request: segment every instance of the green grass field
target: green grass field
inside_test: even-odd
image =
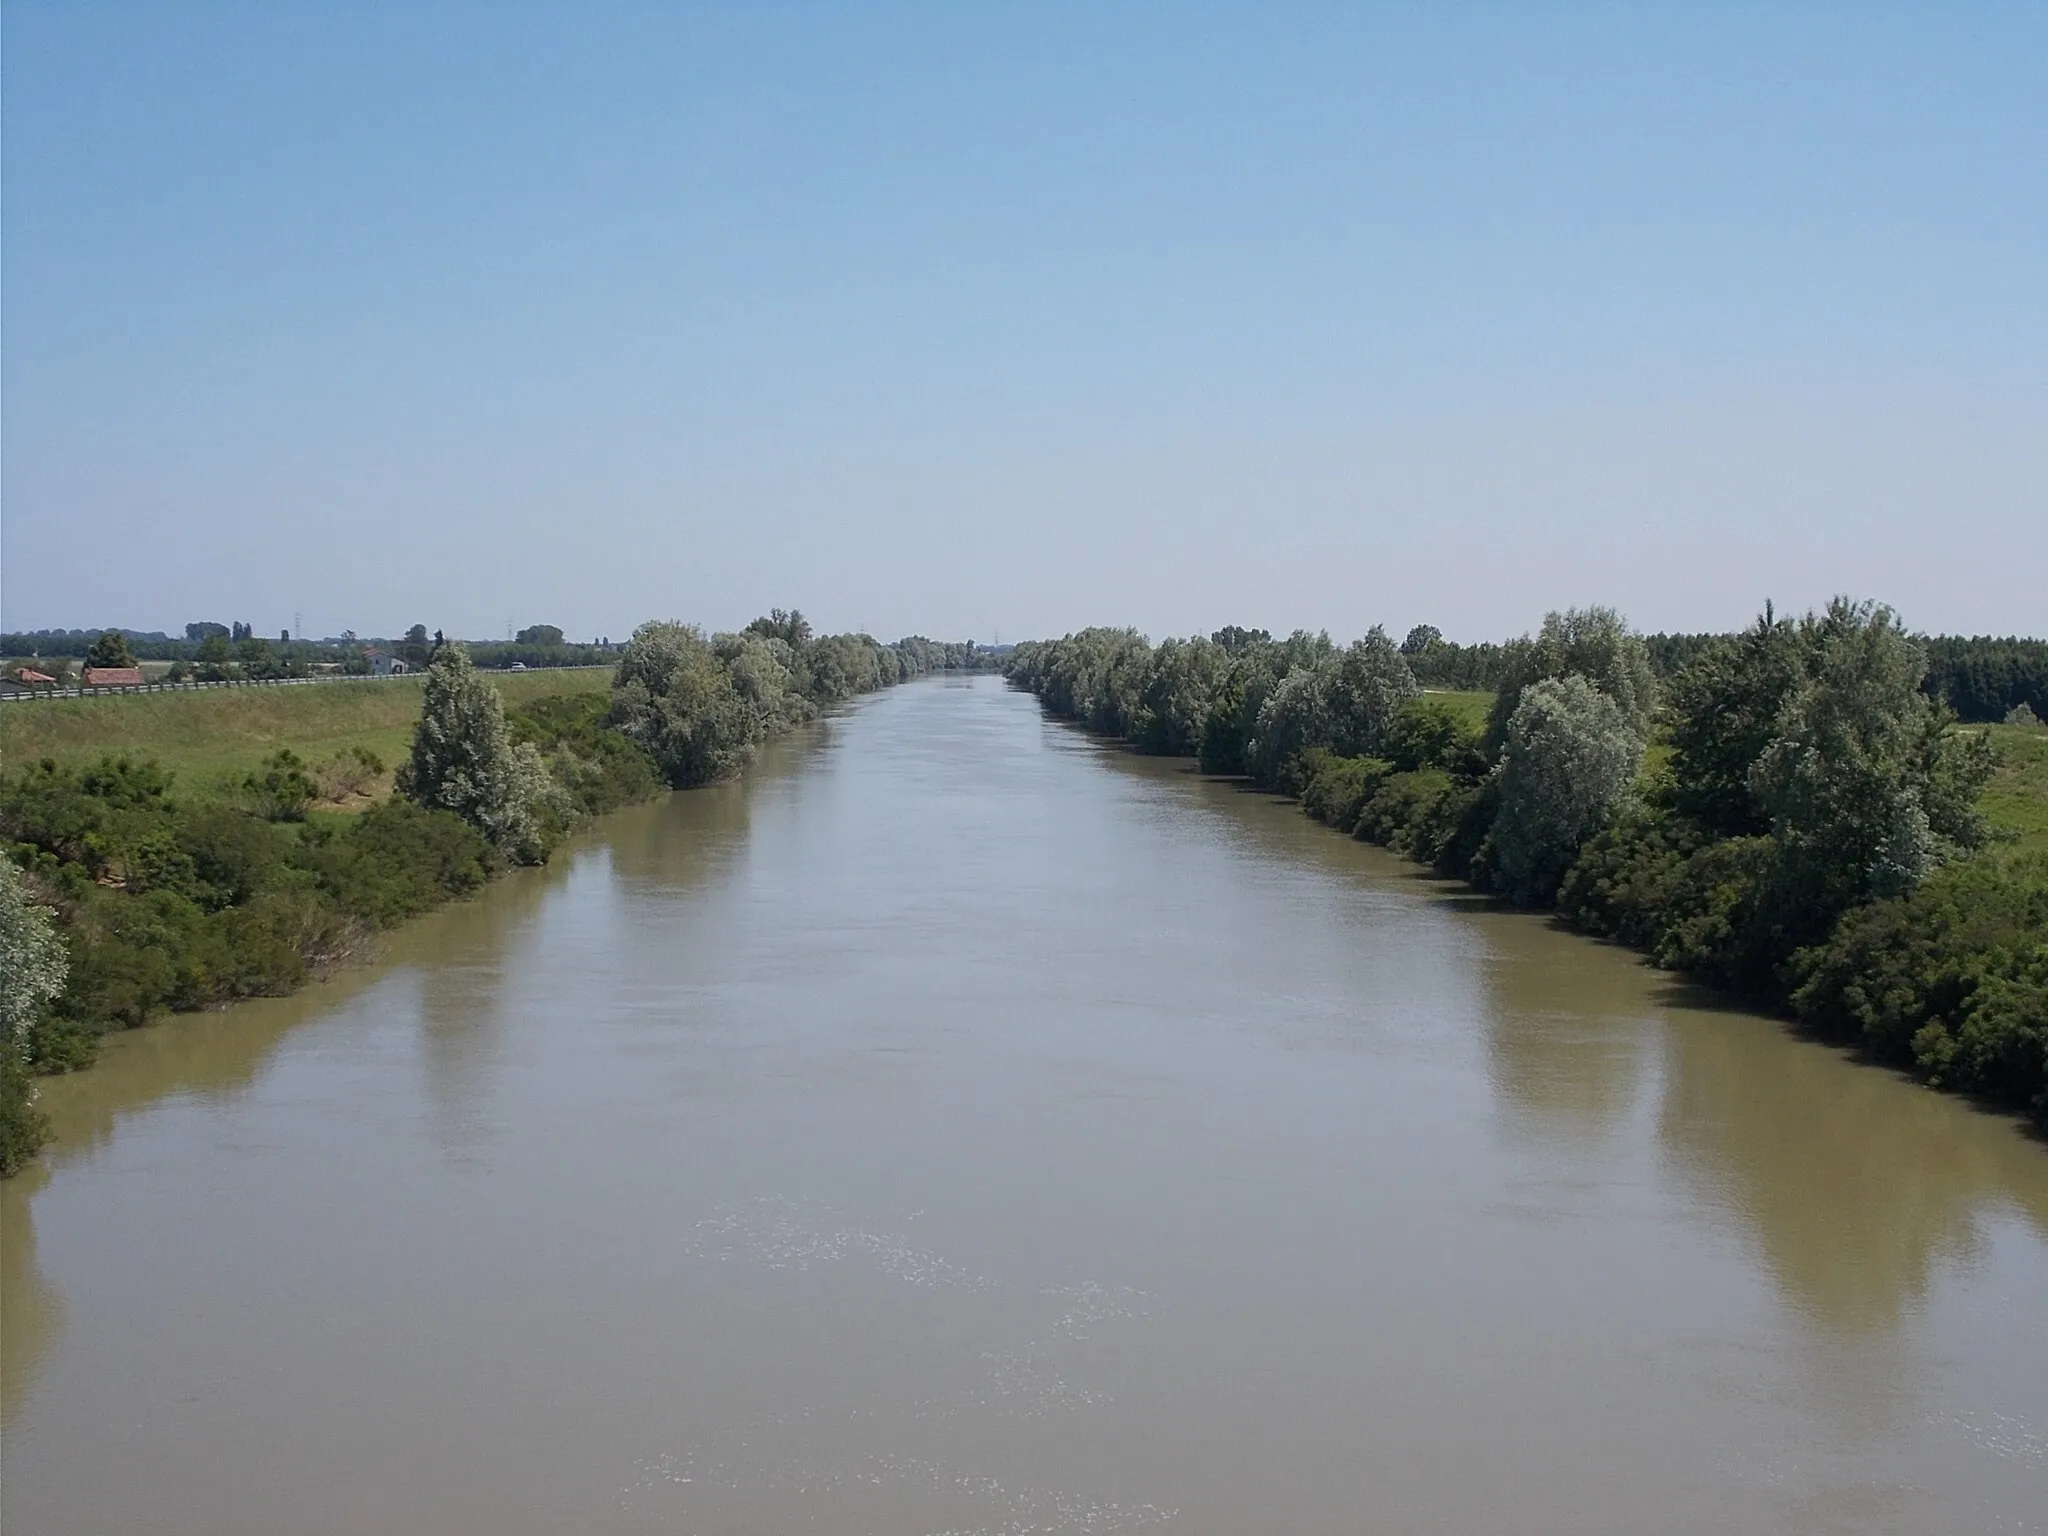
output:
[[[46,758],[72,765],[120,752],[153,758],[175,773],[181,792],[203,796],[224,794],[269,754],[287,747],[315,766],[353,747],[367,748],[392,768],[406,754],[420,709],[422,678],[406,678],[8,703],[0,704],[0,766],[8,770]],[[488,674],[509,706],[537,698],[608,690],[610,668]]]
[[[1448,705],[1466,725],[1474,729],[1484,729],[1495,697],[1491,691],[1460,691],[1429,688],[1423,691],[1428,702]]]
[[[1994,725],[1985,727],[1998,758],[1998,770],[1979,801],[1980,810],[1996,826],[2014,834],[2021,850],[2048,852],[2048,727],[2021,727]]]

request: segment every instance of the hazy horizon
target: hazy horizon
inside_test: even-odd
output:
[[[1721,630],[1844,592],[1886,600],[1922,631],[2041,634],[2048,507],[2048,8],[2025,6],[1756,9],[1323,7],[254,7],[12,3],[1,18],[0,627],[181,628],[194,619],[395,635],[414,622],[479,639],[536,622],[620,640],[647,617],[735,627],[773,605],[802,607],[821,629],[1013,640],[1128,622],[1159,638],[1232,624],[1350,634],[1426,622],[1468,642],[1527,632],[1548,608],[1606,602],[1646,630]]]

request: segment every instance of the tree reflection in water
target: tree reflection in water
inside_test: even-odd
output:
[[[1884,1070],[1851,1064],[1834,1050],[1798,1040],[1773,1021],[1729,1012],[1710,994],[1670,985],[1668,1056],[1658,1130],[1667,1163],[1698,1195],[1737,1217],[1789,1301],[1831,1329],[1868,1333],[1890,1330],[1925,1296],[1937,1265],[1970,1262],[1980,1252],[1986,1220],[2019,1211],[2038,1233],[2048,1237],[2048,1158],[2014,1123],[1931,1093]]]

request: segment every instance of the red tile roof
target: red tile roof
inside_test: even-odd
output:
[[[139,668],[85,668],[84,681],[87,686],[104,687],[117,687],[140,686],[144,681]]]
[[[17,670],[16,677],[22,684],[38,684],[47,685],[54,684],[55,680],[52,676],[30,668],[24,667]]]

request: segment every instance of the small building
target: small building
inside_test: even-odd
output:
[[[15,680],[24,686],[54,686],[57,680],[50,675],[28,667],[20,667],[15,673]]]
[[[405,661],[376,649],[371,649],[366,654],[372,673],[378,676],[391,676],[406,675],[408,668]]]
[[[135,667],[119,668],[89,667],[84,670],[84,684],[89,687],[138,687],[143,685],[144,680],[140,669]]]

